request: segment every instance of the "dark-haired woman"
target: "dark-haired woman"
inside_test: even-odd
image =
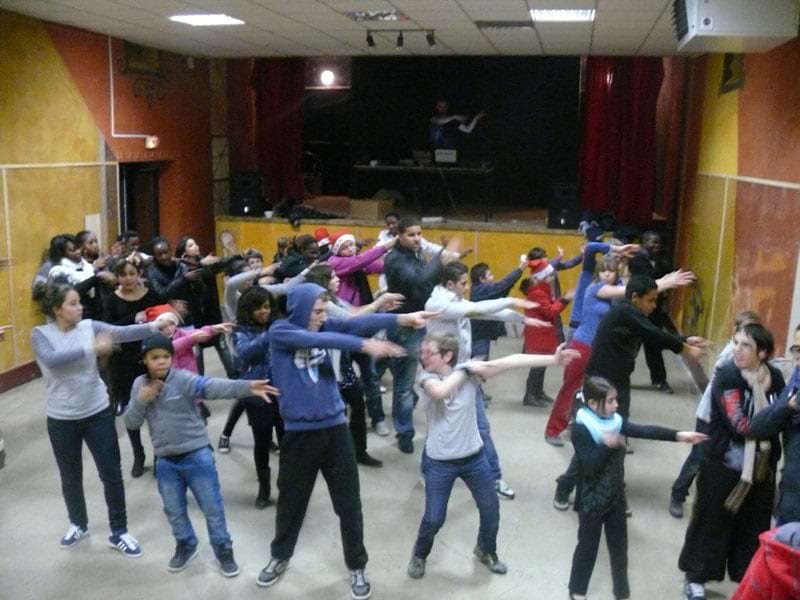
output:
[[[127,259],[119,258],[110,265],[119,285],[114,293],[106,297],[103,304],[102,321],[117,326],[131,325],[146,322],[145,309],[160,304],[160,297],[142,283],[142,275],[138,267]],[[109,363],[110,372],[111,402],[114,414],[118,416],[122,414],[129,401],[131,388],[136,377],[145,372],[139,358],[141,345],[137,342],[121,343],[119,350],[111,355]],[[143,473],[145,455],[139,430],[127,429],[134,457],[131,476],[138,479]]]
[[[238,302],[236,322],[237,326],[233,333],[233,345],[242,379],[253,380],[271,379],[271,370],[268,329],[274,319],[273,296],[261,287],[251,287],[244,292]],[[272,428],[283,430],[277,397],[273,397],[271,403],[265,403],[261,397],[249,397],[242,399],[254,437],[254,459],[259,485],[258,494],[255,503],[256,508],[262,509],[272,504],[269,459],[270,442],[272,438]]]
[[[109,409],[109,396],[97,368],[97,357],[110,355],[114,343],[132,342],[146,338],[155,331],[152,325],[114,326],[90,319],[83,320],[83,309],[78,292],[70,285],[50,285],[41,302],[42,311],[53,321],[34,328],[31,335],[32,349],[47,387],[47,429],[61,477],[62,490],[71,524],[60,543],[62,548],[70,548],[88,534],[88,519],[82,481],[82,449],[84,442],[89,447],[103,483],[111,530],[108,545],[129,557],[141,557],[142,551],[137,542],[128,532],[124,489],[120,464],[120,454],[113,414]]]
[[[48,258],[52,266],[48,275],[49,281],[58,284],[66,284],[74,287],[79,294],[84,310],[84,318],[96,318],[101,312],[98,289],[101,282],[113,284],[114,280],[114,275],[106,271],[96,272],[92,264],[82,257],[81,248],[76,237],[70,234],[61,234],[51,239]]]
[[[577,412],[572,438],[578,463],[578,482],[575,505],[579,518],[578,543],[574,552],[569,583],[569,595],[574,600],[584,600],[596,560],[601,534],[605,531],[611,566],[614,596],[618,600],[629,599],[630,593],[627,572],[627,530],[624,473],[625,437],[667,441],[678,441],[695,444],[708,438],[704,433],[677,431],[661,427],[636,425],[617,414],[617,390],[606,380],[600,377],[590,377],[584,382],[582,391],[583,405]]]

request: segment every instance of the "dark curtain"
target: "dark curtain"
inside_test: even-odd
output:
[[[678,57],[663,58],[664,72],[664,79],[658,100],[656,116],[656,193],[654,207],[654,212],[669,220],[673,217],[676,211],[680,171],[681,150],[683,142],[683,120],[687,81],[687,70],[686,59]]]
[[[663,67],[661,58],[589,57],[587,61],[585,104],[581,153],[581,193],[583,209],[598,213],[611,211],[620,222],[644,226],[652,221],[655,191],[655,126],[656,106],[663,77]]]
[[[273,205],[288,197],[301,200],[305,198],[301,165],[303,121],[302,103],[305,91],[305,60],[301,58],[279,58],[275,59],[256,59],[253,75],[253,83],[256,94],[256,150],[260,168],[266,179],[265,187],[269,200]]]

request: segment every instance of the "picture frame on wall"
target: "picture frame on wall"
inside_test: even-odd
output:
[[[161,58],[159,50],[124,41],[123,44],[123,50],[122,73],[145,75],[159,78],[163,76]]]

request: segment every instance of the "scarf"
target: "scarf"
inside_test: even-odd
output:
[[[602,417],[598,415],[589,408],[584,407],[578,410],[576,416],[576,422],[585,426],[591,435],[595,443],[599,445],[604,444],[604,436],[608,434],[618,434],[622,428],[623,421],[620,415],[615,413],[612,417]]]
[[[736,514],[740,508],[751,488],[754,481],[764,481],[769,475],[769,458],[771,446],[770,441],[759,441],[748,437],[745,442],[743,465],[740,480],[728,496],[725,502],[725,507],[729,512]],[[767,364],[763,364],[755,370],[740,370],[742,376],[752,391],[752,400],[747,412],[750,418],[768,406],[767,391],[771,386],[771,377]]]

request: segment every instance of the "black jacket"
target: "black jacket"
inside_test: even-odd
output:
[[[441,253],[438,254],[427,263],[416,253],[397,244],[391,252],[386,255],[384,272],[386,277],[388,292],[400,293],[406,297],[402,307],[393,312],[402,313],[409,313],[424,310],[424,306],[441,277]]]
[[[471,294],[471,301],[476,302],[506,297],[515,284],[523,274],[522,269],[516,268],[498,282],[473,284]],[[471,319],[473,341],[484,339],[495,340],[507,334],[504,322],[481,319]]]
[[[677,354],[682,351],[684,339],[664,331],[652,323],[647,317],[628,300],[616,302],[600,323],[592,345],[592,353],[586,369],[586,375],[599,376],[606,378],[617,387],[629,387],[631,374],[635,367],[635,360],[643,340],[648,340]]]

